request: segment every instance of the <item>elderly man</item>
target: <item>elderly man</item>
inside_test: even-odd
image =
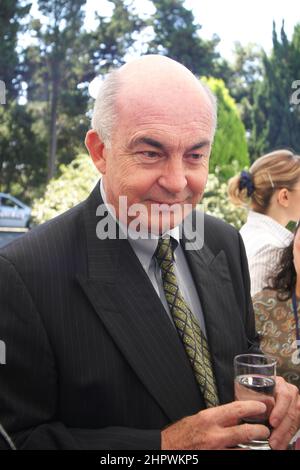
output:
[[[233,402],[233,358],[236,354],[255,351],[257,343],[249,291],[249,278],[243,245],[237,231],[221,221],[205,216],[205,240],[202,248],[186,249],[187,233],[179,237],[179,225],[201,199],[207,179],[209,159],[215,127],[215,107],[213,97],[187,69],[170,59],[157,56],[146,56],[124,66],[105,80],[96,103],[93,118],[93,129],[87,133],[86,143],[94,163],[103,177],[87,200],[61,216],[39,227],[2,250],[0,261],[0,335],[6,346],[6,363],[0,370],[0,419],[20,449],[213,449],[236,447],[240,443],[269,437],[269,429],[259,424],[240,424],[242,419],[264,413],[265,405],[256,401]],[[277,378],[275,404],[270,419],[273,431],[269,442],[274,449],[284,449],[297,429],[299,420],[299,400],[296,388]],[[142,214],[139,220],[140,233],[149,237],[122,236],[134,219],[133,207],[140,207]],[[105,238],[99,222],[104,220],[103,203],[111,220],[118,221],[117,237],[111,230]],[[153,215],[152,206],[164,204],[162,214]],[[120,210],[120,197],[126,197],[128,211]]]

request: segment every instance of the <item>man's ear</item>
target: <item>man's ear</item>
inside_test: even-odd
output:
[[[87,148],[95,166],[101,174],[106,174],[106,154],[105,147],[103,142],[95,130],[89,130],[86,135],[85,144]]]
[[[283,188],[279,190],[277,194],[277,200],[280,205],[285,208],[289,206],[290,199],[290,195],[288,190],[287,188]]]

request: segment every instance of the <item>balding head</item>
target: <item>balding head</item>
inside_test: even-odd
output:
[[[199,97],[199,107],[206,107],[208,116],[210,114],[212,125],[212,133],[214,133],[216,125],[216,100],[210,89],[199,80],[185,67],[179,63],[167,57],[158,55],[145,55],[124,65],[119,69],[108,74],[101,86],[95,104],[92,120],[92,126],[102,139],[106,146],[110,146],[111,137],[114,129],[117,129],[117,121],[122,109],[131,107],[132,112],[140,113],[142,109],[157,106],[162,102],[171,104],[177,101],[179,107],[178,112],[182,113],[185,107],[188,114],[190,103],[195,101],[195,97]]]
[[[172,228],[181,223],[201,199],[206,184],[215,123],[213,101],[205,88],[186,68],[172,60],[161,56],[144,56],[125,65],[115,72],[105,81],[97,99],[93,120],[93,129],[87,133],[86,143],[95,165],[103,177],[103,183],[107,200],[114,208],[118,218],[127,224],[136,222],[135,212],[138,208],[142,218],[137,223],[150,233],[163,234],[167,227]],[[125,197],[128,209],[123,218],[120,211],[120,197]],[[158,206],[164,206],[164,213],[162,217],[152,212]],[[109,108],[112,112],[108,118],[106,113]],[[179,210],[171,209],[174,204]]]
[[[183,65],[167,57],[159,55],[145,55],[122,66],[119,70],[119,76],[125,86],[127,84],[131,84],[140,85],[145,90],[158,88],[166,84],[168,88],[173,84],[177,86],[179,83],[180,89],[189,84],[197,87],[201,90],[201,85],[192,73]]]

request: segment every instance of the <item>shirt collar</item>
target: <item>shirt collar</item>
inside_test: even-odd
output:
[[[135,239],[130,236],[130,230],[128,230],[128,240],[131,246],[138,257],[144,269],[147,271],[149,270],[152,259],[157,247],[158,243],[159,236],[151,235],[151,238],[145,239],[141,238]],[[108,210],[111,216],[116,220],[116,218],[109,205],[108,204],[103,182],[103,178],[101,178],[100,183],[100,191],[102,199]],[[174,238],[177,242],[177,246],[174,251],[175,251],[178,246],[180,242],[180,230],[179,225],[163,234]],[[117,221],[124,233],[127,233],[127,228],[119,221]]]

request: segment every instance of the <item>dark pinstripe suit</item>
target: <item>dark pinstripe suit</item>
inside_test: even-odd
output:
[[[98,240],[94,229],[99,219],[95,214],[97,205],[101,203],[98,185],[88,199],[63,215],[39,227],[1,251],[0,264],[0,337],[7,345],[7,364],[0,367],[0,420],[21,448],[34,449],[160,449],[160,430],[170,423],[197,412],[205,406],[182,345],[151,283],[127,240]],[[257,346],[249,289],[249,278],[244,249],[237,230],[212,217],[205,217],[205,245],[201,251],[187,251],[186,255],[202,304],[221,403],[233,400],[233,356]]]

